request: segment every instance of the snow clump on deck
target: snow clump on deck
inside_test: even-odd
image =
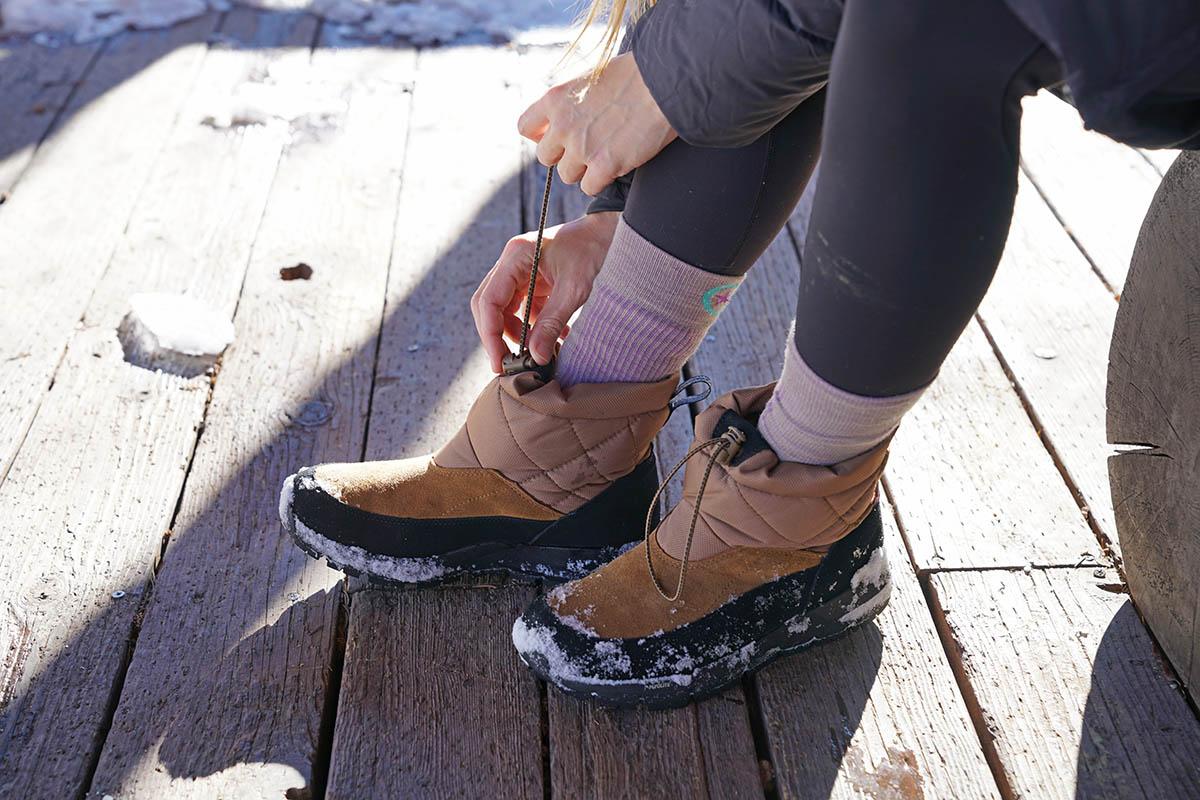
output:
[[[160,293],[139,293],[130,297],[130,322],[135,325],[147,349],[170,351],[184,355],[215,358],[220,355],[233,340],[235,327],[228,318],[193,298],[182,294]]]
[[[307,11],[339,26],[336,32],[349,39],[374,40],[396,37],[422,46],[466,40],[498,42],[515,41],[533,44],[550,44],[568,41],[575,5],[565,0],[242,0],[236,4],[276,11]],[[40,41],[53,44],[57,40],[45,34],[56,34],[80,43],[105,38],[126,29],[150,29],[167,27],[212,11],[228,11],[234,4],[228,0],[0,0],[0,34],[41,34]]]
[[[189,378],[204,374],[214,367],[218,358],[234,338],[233,324],[226,316],[191,297],[167,293],[141,293],[130,297],[131,309],[118,326],[117,334],[127,362],[136,366]]]

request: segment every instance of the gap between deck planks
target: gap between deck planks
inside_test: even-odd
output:
[[[50,48],[39,45],[29,38],[0,41],[0,107],[5,123],[0,129],[0,203],[6,202],[38,147],[49,132],[78,85],[87,74],[104,45],[98,42],[79,45],[67,44],[60,48]]]
[[[361,454],[407,122],[413,51],[321,48],[292,77],[301,83],[333,83],[348,105],[338,124],[292,140],[275,176],[235,318],[237,338],[225,356],[176,521],[89,795],[96,797],[316,796],[323,790],[327,700],[341,646],[338,640],[340,576],[308,559],[280,531],[276,510],[281,479],[300,465],[327,460],[356,460]],[[311,280],[281,281],[279,270],[302,260],[314,268]]]
[[[944,634],[952,639],[958,667],[969,687],[1013,796],[1039,798],[1200,798],[1200,724],[1177,687],[1168,682],[1164,665],[1133,606],[1111,572],[1097,578],[1091,570],[1053,569],[1027,573],[1002,571],[940,573],[930,577],[931,596]]]
[[[209,380],[153,373],[125,363],[115,332],[133,291],[187,289],[229,315],[235,307],[257,222],[284,137],[278,132],[246,132],[245,136],[226,137],[199,127],[203,104],[184,85],[182,118],[171,130],[109,266],[89,302],[81,330],[76,332],[0,495],[10,515],[0,529],[6,582],[3,638],[28,637],[26,650],[5,664],[4,738],[0,763],[0,794],[27,797],[63,797],[81,792],[94,763],[140,607],[176,503],[208,396]],[[229,51],[207,57],[199,75],[215,90],[235,84],[260,57]],[[265,45],[286,34],[311,40],[312,24],[270,27],[256,44]],[[254,34],[249,15],[238,13],[225,25],[230,34]],[[141,33],[132,38],[159,50],[159,37]],[[91,157],[104,159],[106,146],[97,143]],[[72,123],[87,129],[87,116]]]
[[[1076,109],[1046,90],[1024,101],[1021,134],[1021,160],[1023,168],[1110,289],[1118,296],[1124,283],[1139,228],[1161,176],[1142,154],[1101,134],[1085,130]]]
[[[205,41],[215,28],[217,16],[208,15],[164,31],[120,35],[109,42],[79,88],[73,94],[54,131],[37,150],[20,180],[20,191],[0,207],[0,250],[7,266],[3,273],[5,312],[0,318],[0,482],[8,471],[95,286],[107,266],[143,184],[205,57]],[[107,157],[95,158],[101,147]]]

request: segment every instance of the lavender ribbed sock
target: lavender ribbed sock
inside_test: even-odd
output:
[[[829,384],[806,364],[796,348],[793,334],[789,332],[784,367],[774,392],[760,416],[757,427],[781,460],[810,464],[828,465],[837,463],[865,452],[886,439],[899,425],[902,418],[921,396],[925,387],[906,394],[890,397],[870,397],[856,395]]]
[[[678,372],[703,339],[705,333],[741,283],[742,278],[711,273],[688,264],[663,251],[638,234],[621,219],[606,258],[588,300],[560,349],[555,376],[564,388],[581,383],[626,382],[652,382]]]

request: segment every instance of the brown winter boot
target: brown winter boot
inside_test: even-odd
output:
[[[888,442],[838,465],[815,466],[779,461],[754,424],[774,385],[726,394],[699,416],[682,500],[644,542],[586,577],[558,587],[534,602],[514,624],[513,639],[522,659],[538,674],[569,693],[595,697],[614,706],[673,707],[712,694],[777,657],[835,637],[873,618],[889,600],[890,583],[876,498]]]
[[[303,550],[348,573],[403,583],[434,583],[454,574],[499,570],[536,577],[569,578],[583,575],[614,557],[636,537],[658,484],[651,443],[673,409],[700,397],[671,398],[677,392],[674,376],[655,383],[580,384],[564,390],[557,382],[528,372],[493,379],[479,396],[460,431],[436,454],[401,460],[306,467],[285,481],[279,502],[282,523]]]

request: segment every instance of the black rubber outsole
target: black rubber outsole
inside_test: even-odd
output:
[[[640,680],[599,683],[554,676],[544,654],[519,652],[520,659],[539,677],[566,694],[595,701],[605,706],[622,709],[645,708],[651,710],[679,708],[715,695],[740,682],[743,678],[779,659],[843,637],[874,619],[885,607],[890,597],[891,585],[889,581],[866,597],[840,595],[817,609],[796,616],[764,636],[723,657],[702,665],[687,676],[655,676]],[[841,621],[847,614],[870,607],[873,602],[878,605],[857,613],[851,622]]]
[[[624,551],[625,547],[579,548],[542,547],[534,545],[513,546],[508,544],[482,541],[478,544],[424,560],[437,560],[438,575],[423,579],[401,580],[350,563],[323,551],[300,533],[292,503],[280,507],[280,519],[282,526],[297,547],[313,559],[324,562],[331,568],[352,577],[364,578],[377,585],[401,587],[436,586],[464,576],[502,575],[528,583],[542,582],[555,584],[582,577],[603,565]],[[375,559],[394,564],[411,559],[396,559],[383,555],[374,555]]]

